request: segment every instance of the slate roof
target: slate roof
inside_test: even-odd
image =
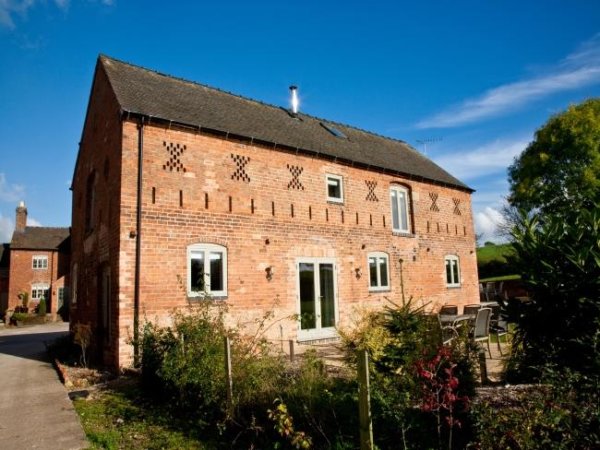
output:
[[[105,71],[123,113],[138,115],[198,128],[241,136],[266,144],[273,144],[334,159],[351,164],[398,174],[410,179],[425,180],[443,185],[447,185],[472,192],[470,188],[404,142],[378,135],[350,126],[328,121],[300,113],[297,119],[292,117],[286,109],[262,103],[200,84],[166,75],[101,55],[97,62]],[[333,125],[348,138],[337,137],[325,128],[322,124]]]
[[[70,245],[70,228],[66,227],[33,227],[27,226],[23,232],[14,231],[10,246],[11,250],[21,249],[24,250],[54,250],[69,251]]]

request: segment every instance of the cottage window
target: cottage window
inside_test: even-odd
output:
[[[387,254],[382,252],[368,253],[369,279],[369,290],[374,291],[389,290],[389,259]]]
[[[39,301],[43,298],[47,300],[49,296],[48,297],[49,291],[49,286],[46,284],[33,284],[32,287],[31,295],[31,299]]]
[[[38,270],[44,270],[48,268],[48,257],[45,255],[34,255],[32,259],[32,268]]]
[[[446,285],[449,287],[460,287],[460,271],[459,258],[454,255],[448,255],[445,257],[446,279]]]
[[[222,246],[214,244],[195,244],[188,247],[188,284],[187,288],[189,297],[202,297],[207,295],[220,297],[219,296],[227,296],[227,249]]]
[[[343,203],[343,178],[338,175],[327,174],[326,177],[327,199],[329,201],[339,203]]]
[[[410,233],[409,208],[409,194],[406,188],[399,186],[393,186],[390,190],[391,207],[392,215],[392,226],[393,232],[404,233]]]

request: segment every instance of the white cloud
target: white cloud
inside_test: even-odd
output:
[[[448,151],[441,155],[431,158],[438,164],[454,176],[464,181],[475,179],[482,176],[505,171],[509,165],[513,162],[514,158],[522,152],[531,139],[524,137],[510,139],[498,139],[484,144],[472,149],[468,149]]]
[[[12,220],[8,218],[3,216],[0,213],[0,244],[3,243],[10,242],[14,229],[14,224]]]
[[[29,217],[27,217],[27,226],[42,226],[41,222],[33,218]]]
[[[505,224],[505,220],[499,209],[491,206],[487,206],[482,210],[475,213],[474,218],[476,233],[482,235],[480,243],[481,244],[487,241],[492,241],[497,242],[505,240],[505,237],[500,235],[499,227]]]
[[[47,2],[36,0],[0,0],[0,27],[4,27],[10,29],[15,29],[14,15],[24,15],[37,4],[43,3]],[[70,4],[70,0],[54,0],[53,2],[55,6],[61,10],[66,11],[69,9]],[[114,0],[100,0],[100,4],[107,6],[111,6],[114,5]]]
[[[459,126],[512,111],[532,101],[561,92],[575,89],[594,84],[600,83],[600,33],[589,40],[580,45],[576,51],[570,54],[543,75],[503,85],[489,90],[480,96],[466,100],[461,104],[449,108],[417,123],[417,128],[446,128]]]
[[[4,173],[0,173],[0,201],[9,202],[14,203],[23,200],[25,192],[24,186],[16,184],[9,184]]]
[[[34,0],[0,0],[0,25],[4,26],[11,29],[15,28],[14,22],[12,16],[15,14],[24,14],[34,5]]]

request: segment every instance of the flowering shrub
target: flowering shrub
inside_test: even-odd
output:
[[[434,358],[419,360],[416,364],[417,371],[420,381],[421,394],[420,403],[421,410],[427,413],[433,413],[436,419],[438,441],[438,445],[441,449],[442,431],[443,423],[448,427],[448,449],[452,448],[452,431],[455,426],[460,427],[462,422],[457,418],[456,413],[466,411],[469,401],[468,396],[458,396],[459,381],[454,372],[457,365],[452,362],[452,352],[450,348],[441,346]]]

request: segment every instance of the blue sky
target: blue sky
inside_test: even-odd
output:
[[[600,95],[600,2],[588,0],[501,1],[455,1],[303,2],[270,1],[167,2],[108,0],[0,0],[0,241],[9,241],[14,227],[14,210],[20,200],[26,201],[31,225],[69,226],[71,209],[70,183],[96,61],[99,53],[274,104],[288,106],[288,85],[299,85],[301,111],[407,141],[478,191],[472,198],[477,231],[487,239],[498,240],[493,229],[507,191],[506,168],[531,140],[535,131],[553,114],[587,98]]]

